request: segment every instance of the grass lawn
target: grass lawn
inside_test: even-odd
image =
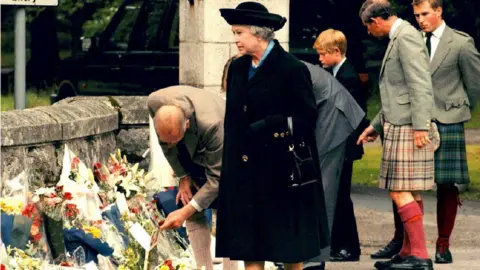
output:
[[[46,92],[41,92],[37,95],[36,91],[28,91],[26,95],[26,108],[31,108],[41,106],[46,106],[50,105],[50,95]],[[8,94],[10,95],[2,95],[0,99],[1,99],[1,111],[6,111],[13,110],[14,108],[14,98],[13,94]]]
[[[373,120],[373,119],[380,110],[380,101],[379,97],[373,96],[368,100],[368,108],[367,117],[369,120]],[[476,106],[475,110],[472,113],[472,119],[465,124],[465,128],[480,128],[480,106]]]
[[[380,164],[381,152],[381,145],[375,146],[377,145],[365,147],[365,154],[361,160],[354,162],[353,183],[371,186],[378,186],[377,177]],[[470,178],[471,182],[469,185],[469,190],[466,192],[461,194],[461,197],[465,199],[471,199],[480,200],[480,145],[467,145],[467,156]]]

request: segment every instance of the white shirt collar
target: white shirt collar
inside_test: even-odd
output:
[[[390,30],[389,35],[389,37],[391,40],[396,30],[400,25],[403,21],[403,19],[399,18],[397,18],[395,22],[393,24]]]
[[[446,27],[446,25],[445,21],[442,21],[441,25],[436,29],[432,32],[432,36],[433,36],[439,39],[441,38]],[[425,37],[425,32],[423,32],[423,36]]]
[[[431,51],[429,59],[432,61],[440,42],[441,36],[443,35],[444,31],[446,28],[446,23],[443,21],[441,25],[436,29],[432,32],[431,43]],[[423,32],[424,41],[426,41],[426,34],[427,33]]]
[[[341,66],[343,65],[347,58],[345,57],[343,57],[343,60],[339,63],[333,67],[332,72],[333,72],[333,76],[336,77],[336,75]]]

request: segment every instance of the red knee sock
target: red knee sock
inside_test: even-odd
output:
[[[423,215],[421,209],[419,205],[416,201],[413,201],[399,208],[398,212],[404,224],[405,232],[407,234],[408,240],[410,244],[410,255],[425,259],[428,258],[428,253],[426,247],[425,235],[424,231],[423,222]]]
[[[399,253],[399,256],[403,258],[404,258],[410,255],[411,251],[411,248],[408,236],[404,229],[403,237],[403,241],[402,248]]]
[[[404,229],[403,236],[403,240],[402,249],[400,250],[399,255],[404,258],[411,254],[411,248],[408,236]],[[416,201],[419,206],[422,213],[423,215],[424,213],[423,199],[419,201]],[[398,217],[400,218],[400,217],[397,212]],[[402,226],[403,228],[403,225]]]
[[[459,194],[458,189],[453,185],[439,185],[437,192],[437,216],[438,238],[436,244],[442,247],[449,247],[449,239],[453,230],[457,213],[458,206],[460,205]]]

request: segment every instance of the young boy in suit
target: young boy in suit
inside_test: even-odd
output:
[[[332,232],[331,261],[358,261],[360,254],[360,246],[353,206],[350,194],[353,165],[353,161],[361,159],[363,154],[363,145],[356,145],[356,140],[361,132],[368,126],[368,121],[364,118],[358,127],[347,140],[345,157],[338,190],[337,201],[333,223]],[[313,47],[319,55],[319,60],[324,68],[330,72],[349,92],[365,113],[367,112],[366,99],[366,94],[363,88],[357,72],[355,68],[346,57],[347,44],[347,40],[345,36],[341,31],[332,29],[327,29],[318,36]]]

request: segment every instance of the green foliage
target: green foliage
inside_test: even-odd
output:
[[[124,0],[112,0],[110,4],[98,9],[93,15],[93,17],[91,20],[87,20],[83,25],[82,30],[83,28],[83,37],[92,37],[101,32],[105,29],[109,22],[120,6]]]

